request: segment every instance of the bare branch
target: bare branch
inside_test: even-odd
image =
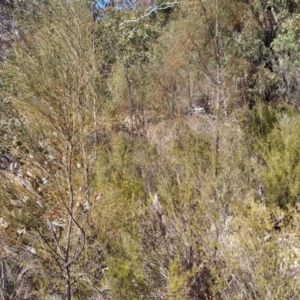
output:
[[[174,7],[177,4],[179,4],[178,0],[173,2],[167,2],[159,6],[157,6],[153,8],[146,14],[141,16],[136,19],[126,20],[120,23],[119,26],[121,26],[125,25],[129,23],[138,22],[143,19],[148,17],[153,13],[160,10],[166,10],[166,9]]]

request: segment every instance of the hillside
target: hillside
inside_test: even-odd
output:
[[[297,0],[104,1],[95,3],[91,1],[30,0],[26,1],[0,1],[1,20],[0,175],[0,300],[58,299],[125,300],[167,300],[298,299],[300,292],[300,71],[300,5]]]

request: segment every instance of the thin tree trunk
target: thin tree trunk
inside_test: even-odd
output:
[[[127,82],[129,97],[129,107],[131,123],[131,134],[134,132],[132,132],[134,125],[135,113],[134,100],[132,88],[130,81],[129,75],[128,72],[128,64],[127,62],[124,66],[125,77]]]
[[[71,142],[67,144],[68,159],[66,169],[66,175],[68,190],[69,200],[69,204],[68,210],[69,216],[67,234],[67,238],[65,246],[65,251],[64,266],[65,270],[66,300],[71,300],[72,296],[71,275],[70,270],[70,266],[71,262],[69,260],[70,253],[71,237],[73,221],[73,212],[74,200],[72,182],[72,148]]]

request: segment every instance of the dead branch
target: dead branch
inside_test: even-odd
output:
[[[157,6],[153,8],[146,14],[139,17],[135,19],[126,20],[120,23],[119,26],[122,26],[129,23],[138,22],[143,19],[148,17],[153,13],[160,10],[166,10],[166,9],[174,7],[177,4],[179,4],[178,0],[173,2],[167,2],[161,5]]]

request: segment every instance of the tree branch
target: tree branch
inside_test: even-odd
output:
[[[159,6],[157,6],[153,8],[146,14],[141,16],[136,19],[125,20],[118,25],[121,26],[125,25],[129,23],[138,22],[143,19],[148,17],[153,13],[160,10],[166,10],[166,9],[174,7],[177,4],[179,4],[178,0],[173,2],[167,2]]]

